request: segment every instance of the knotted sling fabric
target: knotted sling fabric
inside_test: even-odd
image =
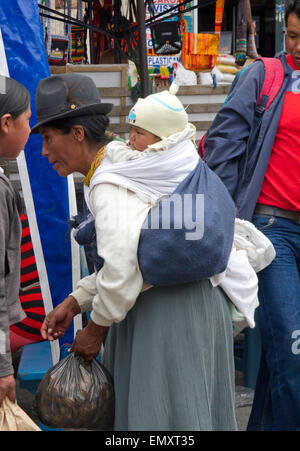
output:
[[[194,170],[199,160],[196,149],[190,138],[195,132],[195,127],[189,124],[184,130],[158,142],[150,146],[143,152],[129,149],[126,143],[114,142],[109,144],[106,148],[106,155],[101,164],[96,170],[90,180],[89,186],[84,185],[84,193],[87,204],[89,207],[89,194],[95,185],[102,183],[113,183],[136,193],[141,199],[154,205],[160,200],[162,196],[171,195],[178,185],[182,182],[184,178]],[[120,154],[130,158],[128,161],[122,161]],[[114,162],[117,157],[118,162]]]

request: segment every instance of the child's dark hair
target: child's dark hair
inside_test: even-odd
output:
[[[19,117],[23,113],[27,110],[30,104],[30,94],[26,88],[22,84],[11,78],[0,75],[0,118],[6,114],[10,114],[15,119]]]
[[[105,136],[106,129],[109,124],[109,119],[106,115],[98,114],[92,115],[81,116],[55,120],[47,123],[46,122],[45,126],[53,128],[58,129],[65,134],[69,134],[72,128],[76,125],[81,125],[84,130],[86,139],[89,141],[93,141],[97,143],[105,143],[111,140]]]
[[[300,0],[288,0],[285,7],[285,24],[287,27],[288,21],[288,19],[291,13],[294,13],[300,20]]]

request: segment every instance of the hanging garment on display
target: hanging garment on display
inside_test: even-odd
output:
[[[247,58],[247,0],[239,0],[238,6],[237,19],[236,42],[236,56],[235,54],[236,61],[236,65],[243,66]]]
[[[84,59],[85,48],[84,50],[85,38],[85,34],[84,27],[80,26],[73,25],[72,27],[71,25],[72,46],[71,59],[72,63],[77,64],[81,64]],[[82,0],[77,0],[77,19],[83,22],[82,5]]]
[[[129,0],[127,7],[126,14],[119,17],[118,28],[119,35],[122,36],[120,43],[120,50],[127,58],[132,60],[137,65],[138,56],[138,50],[139,34],[137,28],[137,11],[136,4],[134,0]],[[118,43],[115,39],[115,44],[118,45]],[[123,3],[122,6],[123,9]]]
[[[217,64],[218,56],[218,50],[220,38],[220,32],[223,18],[224,6],[224,0],[217,0],[216,5],[215,28],[215,33],[194,33],[188,32],[187,21],[183,18],[181,22],[182,38],[182,51],[181,55],[182,63],[187,70],[199,71],[212,69]]]
[[[109,30],[112,16],[113,7],[112,0],[105,0],[102,7],[100,1],[93,1],[93,21],[92,25],[99,28],[103,30]],[[102,53],[106,50],[112,47],[110,38],[106,35],[102,33],[93,32],[93,42],[94,60],[95,64],[100,64],[100,53]]]
[[[247,45],[247,56],[254,59],[258,58],[258,56],[255,39],[256,33],[256,22],[253,20],[252,15],[251,4],[250,0],[247,0],[247,30],[248,34]]]
[[[225,0],[221,0],[216,2],[215,22],[215,33],[221,34],[221,31],[223,19],[224,10]]]
[[[68,57],[68,54],[69,40],[67,36],[51,35],[48,38],[48,57],[49,65],[66,65]]]
[[[72,63],[76,64],[80,64],[83,62],[84,56],[84,28],[80,26],[72,26],[71,30],[72,38],[72,52],[71,57]]]
[[[47,50],[49,65],[66,65],[68,61],[71,61],[71,25],[65,25],[65,35],[51,34],[51,22],[49,19],[46,21],[45,34],[46,50]],[[66,14],[66,6],[67,8],[68,16],[72,16],[71,15],[72,0],[63,0],[64,10],[64,14]],[[45,0],[45,6],[50,7],[50,0]]]

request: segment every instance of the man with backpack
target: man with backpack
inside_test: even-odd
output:
[[[282,52],[274,58],[263,58],[247,67],[236,78],[227,100],[216,117],[204,140],[204,157],[209,167],[217,173],[227,187],[236,204],[237,216],[253,222],[272,242],[276,251],[276,258],[268,267],[259,273],[259,297],[260,305],[257,310],[257,318],[262,344],[262,354],[252,410],[247,430],[300,430],[300,233],[300,0],[290,0],[286,6],[285,18],[287,29],[286,42],[287,54]]]

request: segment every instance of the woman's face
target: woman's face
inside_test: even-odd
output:
[[[76,140],[74,136],[74,128],[68,134],[64,134],[61,130],[41,125],[40,130],[43,140],[42,155],[48,158],[49,163],[53,166],[53,169],[57,171],[60,176],[65,177],[76,171],[82,172],[82,156],[79,150],[78,142]]]
[[[15,119],[9,114],[3,115],[0,119],[0,133],[3,140],[0,149],[0,156],[8,158],[16,158],[24,148],[29,137],[31,129],[30,128],[29,122],[31,115],[31,110],[30,105],[26,111],[19,116]]]

